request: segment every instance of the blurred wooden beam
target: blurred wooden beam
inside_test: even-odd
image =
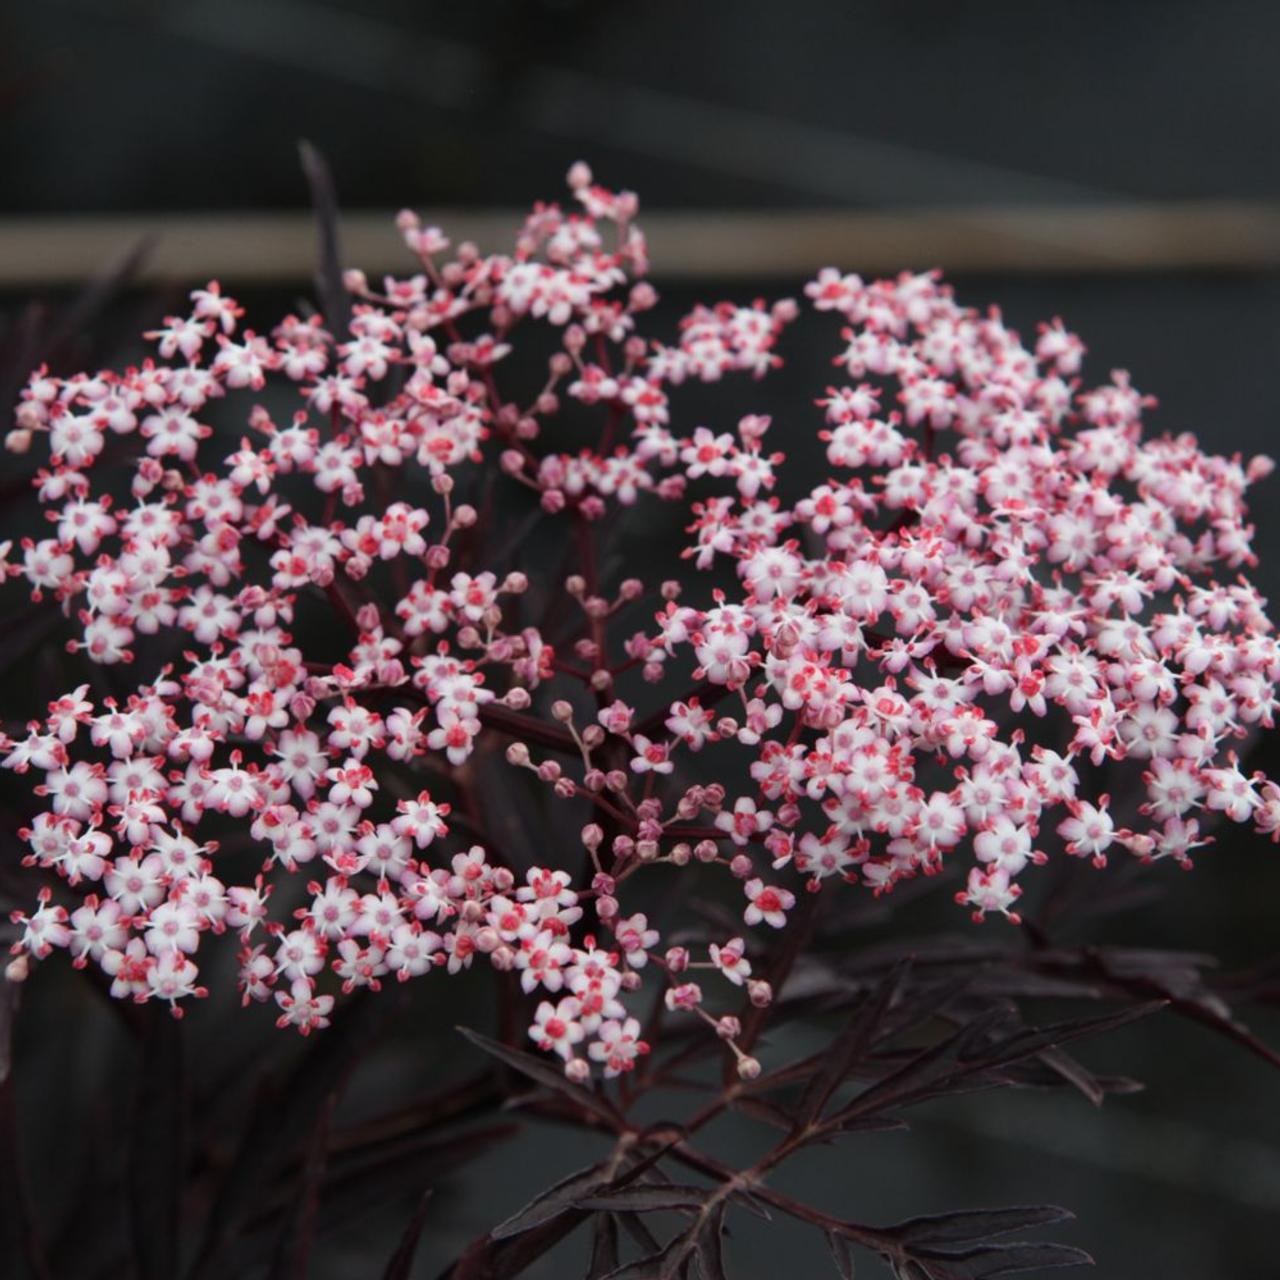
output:
[[[655,279],[802,278],[826,264],[865,274],[943,267],[949,273],[1091,273],[1218,271],[1258,272],[1280,269],[1280,202],[1191,201],[1166,203],[909,209],[874,211],[643,211],[639,222],[648,234]],[[91,278],[144,238],[153,240],[141,279],[201,282],[214,277],[244,285],[309,280],[315,266],[315,224],[309,211],[276,213],[196,213],[0,218],[0,290],[69,284]],[[391,212],[348,212],[342,219],[342,258],[376,278],[389,273],[408,274],[414,265],[395,231]],[[455,240],[472,239],[485,251],[507,248],[523,215],[515,211],[445,209],[425,212],[423,220],[440,224]]]

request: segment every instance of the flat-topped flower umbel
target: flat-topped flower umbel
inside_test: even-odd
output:
[[[794,303],[698,306],[665,341],[640,332],[655,301],[633,195],[604,190],[576,165],[569,180],[581,212],[537,205],[508,253],[485,254],[401,215],[418,274],[374,285],[350,271],[350,323],[290,316],[265,334],[241,327],[242,309],[213,282],[151,335],[157,355],[134,368],[29,380],[7,446],[49,454],[34,482],[53,528],[23,543],[8,571],[79,624],[70,651],[95,664],[128,664],[147,637],[180,632],[179,654],[115,701],[80,684],[5,746],[7,767],[32,776],[43,807],[24,832],[38,903],[17,916],[11,979],[57,948],[106,972],[116,995],[171,1004],[204,994],[198,967],[209,935],[237,934],[243,999],[277,1002],[281,1024],[320,1028],[343,992],[487,961],[539,997],[528,1036],[576,1077],[629,1072],[648,1049],[627,995],[656,973],[668,1009],[701,1016],[752,1079],[760,1066],[738,1042],[743,1020],[772,993],[752,969],[751,931],[790,928],[801,892],[886,891],[902,880],[964,863],[963,904],[1015,920],[1021,878],[1051,857],[1189,861],[1216,816],[1280,834],[1280,787],[1243,770],[1233,747],[1272,721],[1280,654],[1261,599],[1242,572],[1253,564],[1244,493],[1272,464],[1206,455],[1191,435],[1142,437],[1146,397],[1119,371],[1098,388],[1079,385],[1083,344],[1055,320],[1027,347],[997,314],[963,308],[932,273],[872,282],[827,269],[805,290],[815,309],[840,318],[839,379],[777,427],[759,414],[710,425],[677,421],[679,384],[769,371]],[[574,815],[575,839],[538,832],[543,865],[519,865],[489,828],[473,787],[480,768],[527,772]],[[689,542],[681,560],[611,584],[601,576],[601,542],[622,506],[687,503]],[[647,879],[718,872],[733,881],[744,936],[697,936],[629,895]],[[491,514],[523,489],[533,519],[565,526],[568,581],[531,582],[513,558],[522,543]],[[764,442],[811,428],[825,442],[828,471],[789,504],[774,493],[783,457]],[[556,350],[528,396],[503,386],[504,360],[539,328]],[[595,424],[590,448],[549,445],[559,417]],[[314,644],[300,613],[320,605],[332,619]],[[244,404],[233,433],[212,427],[233,397]]]

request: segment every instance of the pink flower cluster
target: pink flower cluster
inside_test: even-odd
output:
[[[1189,861],[1210,814],[1280,837],[1280,786],[1242,770],[1232,744],[1272,722],[1280,655],[1262,600],[1240,571],[1254,563],[1243,496],[1272,464],[1206,455],[1190,435],[1142,437],[1150,400],[1120,372],[1095,389],[1080,385],[1082,342],[1055,320],[1028,347],[995,313],[962,308],[934,274],[870,282],[826,269],[806,291],[814,307],[843,321],[835,384],[809,409],[830,473],[791,504],[774,494],[783,454],[766,449],[769,418],[677,428],[672,395],[682,382],[767,372],[796,304],[697,307],[668,344],[637,332],[655,302],[633,195],[604,190],[578,165],[569,180],[581,212],[537,205],[508,253],[486,254],[400,216],[418,273],[374,287],[357,271],[345,279],[355,303],[346,333],[291,315],[265,335],[241,327],[242,309],[212,283],[152,335],[158,355],[126,370],[30,378],[7,445],[49,450],[35,484],[53,529],[5,567],[80,624],[70,649],[99,664],[129,663],[140,637],[182,631],[182,655],[118,702],[76,687],[4,746],[6,768],[34,773],[43,808],[21,834],[46,884],[17,925],[10,979],[57,948],[104,971],[119,997],[180,1003],[201,994],[199,956],[210,935],[236,934],[244,1001],[275,1001],[281,1025],[324,1027],[339,993],[485,960],[539,998],[528,1035],[576,1077],[629,1071],[648,1047],[623,997],[658,972],[668,1010],[701,1016],[754,1074],[737,1014],[705,1009],[698,970],[747,1011],[772,997],[743,936],[686,949],[621,905],[630,879],[703,863],[735,881],[745,929],[785,929],[798,897],[836,879],[877,891],[965,860],[964,904],[1014,918],[1023,870],[1052,856]],[[456,499],[478,483],[522,486],[577,539],[580,568],[562,586],[581,623],[567,645],[521,616],[526,576],[477,557],[477,508]],[[521,770],[587,817],[579,849],[547,849],[547,864],[519,872],[490,840],[457,842],[451,831],[490,743],[499,768]],[[599,581],[596,542],[616,511],[643,498],[689,504],[687,560],[716,588],[695,608],[673,564],[652,580]],[[544,381],[521,400],[496,376],[517,337],[536,324],[555,337]],[[315,602],[328,609],[345,658],[322,662],[294,642],[295,615]],[[599,419],[593,447],[568,452],[543,442],[567,400]],[[1108,761],[1140,800],[1121,824],[1098,779]],[[692,757],[734,743],[729,759],[710,786],[681,780]],[[250,399],[233,436],[207,423],[233,394]],[[648,597],[650,625],[623,635],[616,614]],[[252,876],[227,883],[235,850],[257,850]]]

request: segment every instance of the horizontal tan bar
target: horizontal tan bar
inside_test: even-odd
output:
[[[1280,202],[1209,202],[911,209],[868,212],[789,211],[642,213],[656,279],[802,277],[827,264],[866,274],[943,267],[949,272],[1115,272],[1213,270],[1269,270],[1280,266]],[[92,278],[146,236],[155,241],[139,277],[146,280],[202,281],[212,278],[244,283],[300,281],[312,276],[316,259],[316,232],[312,214],[303,211],[278,213],[196,213],[0,218],[0,289],[65,284]],[[409,274],[414,266],[395,229],[391,212],[344,213],[341,223],[343,263],[362,267],[375,279],[387,273]],[[471,238],[487,251],[508,248],[523,216],[516,211],[426,211],[424,221],[440,224],[455,242]]]

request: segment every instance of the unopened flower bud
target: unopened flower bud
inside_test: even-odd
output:
[[[590,1077],[590,1068],[588,1063],[580,1058],[572,1058],[565,1064],[564,1071],[566,1077],[572,1082],[578,1084],[584,1084]]]
[[[734,1015],[724,1015],[717,1020],[716,1027],[716,1034],[721,1038],[727,1040],[734,1040],[740,1035],[742,1029],[740,1020]]]
[[[758,1059],[749,1055],[742,1055],[737,1062],[737,1070],[740,1078],[746,1081],[753,1081],[760,1076],[762,1068]]]
[[[767,1007],[772,1002],[773,994],[771,984],[764,980],[749,979],[747,985],[748,996],[753,1006],[761,1008]]]
[[[530,761],[529,749],[525,743],[517,741],[509,744],[506,750],[506,758],[508,763],[520,767],[528,765]]]
[[[682,973],[687,969],[689,962],[689,951],[683,947],[676,946],[668,949],[665,955],[665,963],[668,971],[674,974]]]

